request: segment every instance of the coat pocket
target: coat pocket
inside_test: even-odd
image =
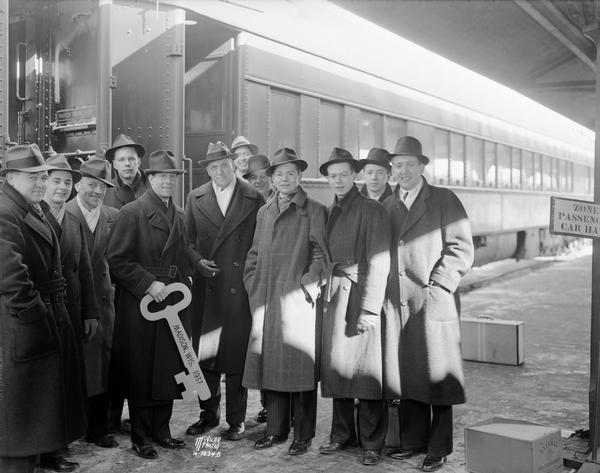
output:
[[[433,322],[449,322],[458,320],[458,313],[454,297],[455,296],[439,286],[427,286],[425,289],[425,316],[428,321]]]
[[[56,332],[51,325],[51,317],[49,308],[44,304],[40,302],[39,304],[20,312],[13,319],[13,359],[18,362],[24,362],[48,356],[59,352],[59,345]]]

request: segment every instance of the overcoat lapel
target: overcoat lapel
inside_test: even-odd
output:
[[[203,214],[218,228],[223,224],[224,218],[218,205],[214,189],[211,183],[207,187],[206,192],[198,195],[195,202],[195,210]]]
[[[93,234],[93,243],[91,253],[91,257],[92,265],[102,259],[106,253],[106,251],[109,229],[107,222],[107,216],[103,207],[95,230]],[[85,222],[85,226],[89,231],[89,226]]]
[[[176,207],[174,210],[174,214],[175,214],[168,239],[167,240],[163,249],[162,258],[168,250],[174,245],[178,243],[184,234],[184,230],[182,222],[182,216],[180,210]],[[173,203],[170,205],[174,205]]]
[[[417,198],[413,204],[400,230],[399,236],[400,238],[410,230],[425,214],[429,209],[428,200],[430,196],[430,192],[428,184],[425,181],[421,190]],[[400,201],[398,205],[403,205]]]
[[[52,232],[51,228],[47,225],[40,219],[34,215],[29,211],[24,218],[24,223],[28,226],[34,231],[44,238],[48,244],[52,246],[53,244]]]
[[[83,214],[77,202],[76,198],[74,198],[66,204],[66,210],[70,213],[77,218],[82,225],[86,239],[87,246],[90,253],[93,251],[94,245],[94,235],[91,231]]]
[[[242,186],[237,182],[232,198],[221,226],[220,227],[211,252],[211,257],[226,238],[238,225],[240,225],[253,210],[255,206],[254,202],[250,199],[246,198],[246,193]]]
[[[69,254],[73,251],[73,246],[66,243],[76,241],[76,236],[79,231],[79,221],[75,219],[71,218],[65,214],[63,218],[63,223],[61,227],[62,231],[60,235],[61,256],[65,261]]]

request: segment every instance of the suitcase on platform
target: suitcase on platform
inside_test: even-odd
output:
[[[489,317],[480,317],[476,318],[462,317],[460,320],[462,353],[465,360],[520,366],[524,361],[524,325],[522,321],[496,319]]]

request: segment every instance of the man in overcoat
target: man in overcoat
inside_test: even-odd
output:
[[[386,393],[389,399],[400,398],[400,425],[401,449],[391,455],[396,458],[407,458],[423,451],[426,455],[421,466],[422,471],[433,471],[442,467],[446,456],[451,453],[453,436],[452,405],[465,403],[464,380],[461,354],[457,288],[461,278],[469,269],[473,261],[474,251],[469,223],[465,210],[456,195],[450,190],[429,185],[422,175],[429,160],[422,152],[421,144],[415,137],[405,136],[400,138],[391,156],[392,172],[398,184],[398,194],[388,197],[384,205],[390,217],[392,229],[392,259],[388,289],[388,299],[385,306],[387,324],[384,338]]]
[[[299,159],[292,148],[282,148],[274,154],[272,165],[267,172],[272,178],[276,193],[258,212],[256,229],[252,247],[248,254],[244,272],[244,284],[249,295],[252,314],[252,325],[245,366],[243,384],[248,388],[265,390],[267,421],[265,436],[254,444],[256,449],[263,449],[285,441],[290,430],[290,420],[292,405],[294,420],[294,440],[289,448],[289,454],[296,455],[306,452],[315,434],[316,414],[316,386],[318,379],[320,338],[317,329],[320,325],[320,289],[324,282],[326,207],[310,198],[299,185],[302,173],[307,167],[306,161]]]
[[[62,274],[59,241],[45,217],[40,205],[46,189],[47,169],[39,148],[34,144],[27,146],[15,146],[7,150],[0,175],[7,177],[0,193],[0,327],[0,420],[0,472],[34,472],[36,456],[41,453],[56,451],[84,434],[86,427],[84,384],[77,348],[77,337],[66,308],[65,295],[65,280]]]
[[[251,156],[258,154],[259,150],[258,146],[252,143],[245,137],[240,135],[235,138],[231,144],[230,151],[235,154],[233,161],[236,177],[244,179],[243,175],[248,172],[249,164],[249,160]]]
[[[323,320],[321,372],[321,394],[333,398],[333,409],[330,441],[319,449],[322,454],[334,453],[355,442],[357,430],[364,450],[363,465],[374,465],[380,462],[387,429],[387,407],[383,397],[382,353],[382,327],[381,316],[390,264],[390,228],[387,214],[381,204],[362,195],[354,183],[361,165],[347,150],[335,147],[327,163],[321,164],[320,173],[326,176],[335,195],[334,204],[328,208],[327,245],[331,259],[331,274],[326,293],[326,302]],[[359,402],[355,425],[355,398]]]
[[[178,299],[176,294],[169,295],[166,285],[176,282],[188,283],[190,274],[186,250],[187,242],[182,209],[173,203],[172,197],[177,179],[185,171],[177,169],[173,154],[166,150],[153,151],[149,158],[149,169],[145,170],[150,186],[143,196],[121,208],[109,240],[108,259],[111,270],[121,288],[119,295],[112,357],[116,387],[128,400],[131,423],[131,438],[133,451],[142,458],[153,459],[159,457],[151,442],[170,449],[184,448],[183,440],[172,438],[169,426],[174,400],[181,397],[181,390],[173,376],[185,370],[167,320],[149,321],[142,316],[139,306],[141,299],[148,293],[156,303],[174,304]],[[184,310],[177,314],[186,331],[190,334],[189,311]]]
[[[191,435],[201,435],[207,430],[218,425],[220,418],[220,379],[223,372],[226,376],[226,419],[230,427],[224,437],[230,440],[241,440],[245,435],[245,421],[247,402],[247,391],[241,384],[251,323],[251,317],[247,294],[243,284],[243,271],[246,255],[252,244],[258,209],[265,203],[263,197],[246,182],[234,176],[233,155],[222,142],[209,143],[206,159],[199,162],[205,167],[211,180],[188,194],[185,212],[185,220],[189,244],[188,250],[190,261],[194,265],[193,294],[194,318],[192,322],[192,331],[204,377],[212,395],[209,399],[200,402],[201,413],[199,421],[189,427],[187,433]]]
[[[99,311],[99,320],[98,329],[94,338],[84,345],[88,396],[88,428],[86,440],[104,448],[113,448],[119,445],[113,436],[108,434],[109,378],[110,358],[115,320],[114,293],[106,253],[109,235],[118,212],[114,208],[103,205],[103,200],[107,191],[113,185],[110,181],[110,164],[101,158],[91,158],[82,164],[79,170],[82,176],[81,180],[75,184],[77,196],[66,204],[66,214],[80,222],[83,229],[90,261],[96,300]]]
[[[270,167],[270,163],[266,155],[258,154],[250,157],[247,171],[242,177],[249,182],[259,193],[261,193],[265,200],[269,199],[273,193],[273,191],[270,179],[266,174],[266,170]]]
[[[60,243],[62,270],[66,283],[67,309],[77,337],[77,349],[82,381],[81,398],[70,401],[81,404],[86,410],[87,402],[86,372],[83,344],[94,337],[98,324],[98,310],[90,261],[84,229],[81,222],[66,210],[65,201],[70,197],[73,186],[81,177],[80,172],[72,169],[64,155],[54,155],[47,159],[48,173],[47,187],[44,198],[41,204],[48,222],[53,229]],[[44,453],[40,457],[40,465],[44,468],[59,471],[74,471],[80,464],[65,459],[60,451]]]
[[[365,160],[360,160],[360,163],[365,183],[360,192],[367,197],[382,203],[392,194],[392,189],[388,182],[391,171],[391,167],[389,163],[389,158],[388,151],[382,148],[373,147],[370,150]]]
[[[146,176],[140,170],[141,159],[145,154],[145,150],[143,146],[135,142],[128,136],[123,134],[119,134],[113,143],[111,148],[107,149],[105,153],[105,159],[110,162],[114,170],[115,175],[111,182],[114,185],[107,190],[104,200],[104,205],[119,209],[124,205],[137,199],[145,192],[148,186],[148,182]]]

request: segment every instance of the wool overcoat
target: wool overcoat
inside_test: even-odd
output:
[[[138,198],[147,190],[148,186],[147,178],[144,173],[140,171],[134,180],[133,186],[126,185],[121,180],[117,172],[116,175],[111,181],[114,185],[114,187],[108,187],[103,201],[103,205],[119,209],[126,204],[132,202]]]
[[[326,210],[325,206],[307,197],[305,191],[299,187],[288,208],[280,214],[277,200],[278,192],[258,211],[257,224],[252,246],[247,257],[244,274],[244,283],[249,296],[252,319],[252,324],[242,384],[247,388],[291,392],[313,391],[319,378],[320,329],[320,301],[318,295],[325,278],[326,251],[325,240]]]
[[[243,282],[244,263],[253,238],[258,210],[264,203],[264,198],[247,183],[238,179],[225,216],[221,213],[211,181],[192,191],[188,196],[185,211],[185,222],[188,235],[190,261],[194,264],[192,333],[200,364],[204,368],[228,374],[243,374],[251,321],[251,315],[246,291]],[[217,275],[204,274],[199,264],[200,259],[214,260],[221,270]]]
[[[383,193],[379,198],[377,201],[381,203],[382,203],[391,195],[392,195],[393,191],[389,183],[386,183],[385,189]],[[368,190],[367,189],[366,185],[363,185],[360,191],[362,195],[363,195],[368,198],[369,198]]]
[[[67,216],[75,217],[81,224],[85,237],[90,259],[96,299],[99,310],[99,322],[95,337],[84,345],[88,396],[93,396],[107,392],[115,321],[114,289],[111,279],[107,257],[108,239],[118,213],[116,209],[102,205],[101,212],[95,231],[92,233],[75,198],[66,204],[66,212]]]
[[[141,300],[152,283],[157,280],[167,284],[178,282],[189,284],[190,273],[186,251],[187,240],[183,220],[183,210],[170,201],[169,205],[175,207],[167,209],[152,189],[148,189],[139,199],[122,207],[117,217],[108,245],[108,259],[111,271],[120,287],[111,364],[111,383],[114,383],[115,392],[124,395],[133,405],[150,407],[158,403],[180,398],[181,389],[175,381],[174,376],[186,370],[181,359],[170,328],[166,320],[148,321],[141,314],[139,306]],[[188,308],[179,312],[179,318],[189,337],[190,331]],[[181,298],[173,294],[165,301],[170,305]],[[154,308],[152,303],[149,309],[154,312],[164,307],[164,303]],[[169,212],[173,217],[171,222],[168,216]]]
[[[384,376],[387,397],[416,400],[430,405],[449,405],[465,403],[464,380],[460,342],[459,310],[457,289],[461,278],[472,265],[474,254],[470,225],[465,211],[459,199],[451,190],[428,185],[424,179],[422,188],[409,212],[396,195],[390,196],[383,204],[390,216],[392,231],[391,267],[385,306],[386,314],[384,332]],[[428,285],[431,280],[440,285]]]
[[[362,195],[354,186],[345,197],[337,201],[328,209],[327,244],[332,261],[330,267],[331,275],[326,292],[326,301],[323,320],[321,371],[321,393],[325,397],[369,399],[382,399],[383,390],[381,320],[377,321],[376,326],[365,333],[358,333],[355,326],[362,311],[380,316],[385,294],[390,264],[390,227],[387,213],[380,203]]]
[[[19,457],[34,455],[59,449],[83,435],[87,427],[84,387],[85,383],[81,373],[81,361],[78,356],[77,337],[66,308],[64,279],[62,275],[59,241],[46,220],[41,218],[12,186],[5,184],[0,195],[0,456]]]

